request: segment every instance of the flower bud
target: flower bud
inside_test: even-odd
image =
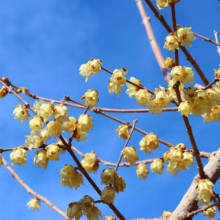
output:
[[[115,190],[117,193],[122,192],[123,192],[126,187],[126,184],[123,178],[123,176],[118,176],[116,175],[113,186],[114,186]]]
[[[18,106],[16,106],[13,112],[14,115],[15,113],[14,119],[19,119],[20,121],[20,123],[22,123],[24,119],[27,123],[29,115],[28,113],[28,109],[24,106],[23,107],[20,103]]]
[[[150,133],[148,134],[139,142],[140,150],[144,150],[146,154],[146,155],[151,153],[152,149],[157,150],[158,150],[158,145],[159,147],[158,140],[159,140],[157,135],[154,134],[154,133]]]
[[[129,88],[126,90],[126,92],[129,96],[131,99],[133,95],[134,96],[135,96],[138,90],[139,92],[140,88],[128,82],[126,82],[126,86]],[[141,85],[141,81],[133,77],[130,77],[130,81],[138,85]]]
[[[39,111],[38,109],[37,116],[38,116],[43,118],[45,123],[51,118],[54,112],[54,106],[50,103],[45,103],[41,105]]]
[[[94,205],[94,199],[91,197],[87,195],[85,196],[79,201],[80,207],[83,211],[84,214],[86,214],[91,210],[93,209]]]
[[[13,149],[11,155],[10,153],[10,158],[12,161],[11,165],[13,166],[17,164],[21,166],[25,166],[26,161],[27,151],[21,146],[18,147]]]
[[[178,113],[179,111],[181,115],[185,115],[187,118],[190,112],[190,106],[188,102],[186,100],[185,102],[181,102],[179,106],[178,107]]]
[[[83,114],[81,115],[80,116],[78,120],[78,124],[79,128],[82,132],[85,132],[89,133],[89,129],[93,130],[91,129],[93,129],[93,125],[92,118],[90,115]]]
[[[33,165],[37,164],[39,168],[44,168],[45,171],[47,168],[48,162],[47,155],[47,151],[43,149],[39,151],[36,151],[36,154],[34,158],[34,162]]]
[[[28,208],[31,209],[29,208],[33,209],[33,211],[37,210],[38,212],[40,208],[40,204],[38,199],[36,198],[34,198],[30,200],[27,204]]]
[[[30,120],[29,124],[30,128],[32,131],[36,131],[40,132],[40,128],[41,130],[44,126],[42,118],[35,116],[36,117],[32,117]]]
[[[98,169],[99,165],[98,163],[98,159],[94,151],[90,152],[92,153],[86,153],[84,156],[83,160],[81,162],[82,165],[87,172],[92,173],[92,172],[96,173]]]
[[[89,106],[91,110],[94,106],[97,106],[97,102],[99,101],[98,97],[98,93],[99,94],[97,90],[91,89],[89,90],[87,90],[87,91],[81,99],[83,101],[85,101],[85,105]]]
[[[62,125],[58,122],[55,120],[54,121],[50,121],[47,125],[47,127],[49,134],[55,138],[61,135]]]
[[[1,98],[5,97],[8,93],[7,88],[3,86],[0,90],[0,98]]]
[[[214,196],[213,190],[214,184],[208,179],[200,179],[196,189],[197,196],[195,200],[199,201],[198,202],[197,205],[199,206],[203,204],[208,205],[211,200],[212,196]]]
[[[35,148],[39,148],[42,144],[43,145],[44,142],[42,136],[35,132],[36,131],[32,131],[29,133],[31,133],[30,135],[26,135],[25,138],[26,138],[25,141],[24,145],[30,150],[34,148],[35,150]]]
[[[112,168],[107,168],[109,169],[104,169],[101,174],[101,184],[109,185],[110,184],[114,184],[114,182],[116,175],[117,175],[115,170]]]
[[[120,125],[122,126],[119,126],[117,130],[114,131],[119,133],[119,137],[124,139],[125,140],[126,138],[127,140],[130,134],[130,130],[129,126],[125,125]]]
[[[171,34],[165,38],[165,41],[164,48],[171,51],[174,51],[174,49],[179,49],[179,47],[178,38],[172,34]]]
[[[143,89],[139,89],[136,93],[135,95],[136,103],[142,105],[144,107],[146,107],[147,103],[148,103],[152,96],[148,91],[149,90]]]
[[[82,215],[82,211],[78,202],[72,202],[74,203],[70,203],[69,206],[66,211],[66,214],[69,219],[71,219],[75,218],[75,220],[80,220],[80,218]]]
[[[215,215],[217,211],[216,212],[216,208],[214,205],[213,207],[209,208],[205,211],[203,211],[203,217],[206,216],[210,217],[209,218],[209,219],[214,220],[215,219]]]
[[[65,106],[61,104],[58,104],[54,106],[54,116],[57,122],[58,121],[61,125],[65,119],[66,122],[67,121],[69,121],[68,114],[67,116],[68,110],[69,109]]]
[[[137,160],[139,159],[139,158],[134,147],[133,146],[131,147],[126,147],[123,151],[124,159],[125,161],[130,163],[131,165],[135,165]]]
[[[163,60],[163,62],[166,68],[167,67],[168,69],[168,67],[171,68],[175,66],[175,63],[173,59],[169,57],[168,56],[164,62]]]
[[[144,181],[149,173],[147,166],[144,164],[139,164],[136,169],[136,172],[139,179],[143,178]]]
[[[115,189],[111,186],[106,186],[101,192],[101,200],[102,200],[107,203],[114,203],[115,193]]]
[[[123,72],[121,70],[117,69],[116,68],[113,72],[113,73],[109,81],[108,88],[109,93],[111,94],[115,92],[116,94],[117,92],[117,97],[119,97],[121,89],[121,87],[123,87],[126,82],[126,79]]]
[[[60,159],[59,156],[59,147],[55,144],[50,144],[52,145],[48,145],[45,149],[47,150],[47,154],[46,155],[49,160],[52,161],[52,160],[57,161]]]
[[[110,216],[108,216],[102,217],[106,220],[116,220],[116,219],[112,213]]]
[[[74,131],[77,127],[77,119],[73,117],[69,117],[69,121],[64,122],[63,125],[63,131],[66,132],[73,133]]]
[[[41,130],[40,134],[42,138],[44,143],[45,143],[50,139],[50,135],[48,130],[49,129],[45,128]]]
[[[154,159],[152,163],[151,164],[150,169],[151,167],[151,172],[153,173],[157,172],[160,176],[161,175],[164,167],[163,161],[162,160],[158,158],[159,159]]]
[[[182,47],[183,46],[187,45],[191,47],[192,47],[192,45],[190,41],[194,40],[196,39],[193,34],[193,32],[191,32],[191,27],[187,27],[189,28],[179,28],[177,31],[177,36],[179,41]]]
[[[171,216],[172,212],[170,211],[163,211],[162,217],[165,218],[167,218]]]

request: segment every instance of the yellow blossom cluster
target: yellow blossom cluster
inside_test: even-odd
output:
[[[75,167],[74,167],[70,165],[64,165],[60,172],[61,177],[60,181],[60,185],[67,186],[69,186],[72,190],[73,186],[76,190],[81,184],[85,183],[81,173],[77,172]]]
[[[181,152],[186,149],[185,145],[183,144],[179,144],[174,147],[171,147],[170,150],[171,151],[165,152],[164,157],[164,162],[165,162],[169,161],[168,166],[168,173],[173,174],[174,174],[176,177],[178,172],[184,170],[190,166],[194,166],[193,161],[194,158],[192,154],[188,152]]]
[[[188,46],[192,47],[192,45],[190,41],[192,41],[196,39],[191,31],[191,27],[182,28],[182,27],[177,30],[176,35],[175,35],[172,33],[169,34],[165,39],[165,41],[164,48],[171,51],[174,51],[174,49],[179,49],[179,43],[182,46],[188,45]]]
[[[66,214],[69,219],[71,219],[75,218],[75,220],[79,220],[80,218],[83,214],[87,216],[88,218],[88,220],[98,220],[100,215],[101,218],[102,216],[101,211],[96,207],[94,205],[94,199],[91,197],[87,195],[82,198],[82,199],[77,202],[70,203],[69,206],[66,211]]]
[[[114,186],[115,190],[117,193],[122,192],[123,192],[126,187],[126,184],[123,178],[123,176],[118,176],[116,171],[112,168],[108,168],[110,169],[104,169],[101,174],[101,184],[109,185],[112,184]]]

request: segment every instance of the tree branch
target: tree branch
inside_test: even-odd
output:
[[[216,39],[216,43],[218,43],[219,45],[218,36],[218,32],[216,31],[214,31],[215,39]],[[219,54],[220,56],[220,46],[217,46],[217,51]]]

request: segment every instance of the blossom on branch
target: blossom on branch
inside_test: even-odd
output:
[[[174,51],[174,49],[179,49],[179,45],[178,38],[174,35],[171,33],[170,32],[169,36],[166,37],[165,40],[164,48],[171,51]]]
[[[185,86],[186,85],[188,81],[189,83],[193,84],[194,82],[194,71],[193,73],[192,68],[181,66],[176,66],[172,68],[171,72],[172,78],[173,76],[173,81],[174,83],[178,81],[182,82]]]
[[[85,105],[89,106],[90,110],[91,109],[95,106],[97,106],[97,102],[99,101],[98,97],[98,93],[99,94],[97,90],[91,89],[89,90],[87,90],[87,91],[83,96],[81,99],[83,101],[85,101]]]
[[[47,125],[47,127],[49,134],[55,138],[61,135],[62,125],[58,122],[55,120],[54,121],[50,121]]]
[[[93,125],[92,118],[90,115],[82,114],[78,119],[78,128],[83,132],[89,133],[89,129],[93,130],[91,129],[93,129]]]
[[[110,216],[108,216],[102,217],[106,220],[116,220],[116,219],[112,213]]]
[[[60,159],[59,156],[60,155],[59,152],[59,147],[55,144],[51,144],[49,145],[45,148],[47,152],[46,155],[48,159],[48,160],[53,161],[51,160],[58,161]]]
[[[30,200],[27,204],[28,208],[33,210],[33,211],[37,210],[38,212],[40,208],[40,204],[38,199],[36,198],[34,198]]]
[[[35,116],[36,117],[32,117],[30,120],[29,124],[30,128],[32,131],[36,131],[40,132],[40,128],[41,130],[44,126],[43,121],[41,117]]]
[[[147,104],[152,97],[152,96],[148,91],[147,89],[139,89],[134,96],[136,100],[136,103],[142,105],[144,107],[146,107]]]
[[[54,106],[54,116],[57,122],[60,122],[58,123],[62,124],[64,120],[67,121],[69,121],[68,114],[67,116],[68,110],[69,109],[65,106],[61,104],[58,104]]]
[[[147,166],[144,164],[139,164],[136,169],[136,172],[139,179],[143,178],[144,181],[149,173]]]
[[[171,68],[175,66],[175,63],[173,59],[169,57],[168,56],[164,62],[163,60],[163,62],[165,66],[166,67],[167,67]]]
[[[13,112],[14,115],[15,113],[14,118],[15,119],[19,119],[20,121],[20,123],[22,123],[24,119],[27,123],[28,121],[28,117],[30,116],[28,112],[28,108],[27,110],[26,106],[22,106],[20,103],[17,107],[16,105],[15,108]]]
[[[62,126],[63,126],[63,132],[73,133],[74,131],[75,129],[76,131],[77,125],[77,119],[73,117],[69,117],[69,121],[64,122]]]
[[[159,147],[158,140],[159,140],[157,135],[154,134],[154,133],[150,133],[148,134],[144,137],[143,137],[141,141],[139,142],[140,150],[144,150],[146,155],[151,154],[152,149],[157,150],[158,150],[158,145]]]
[[[26,161],[27,151],[21,146],[18,147],[13,149],[11,155],[10,153],[10,158],[12,161],[11,165],[13,166],[17,164],[17,165],[24,166],[25,166]]]
[[[96,207],[94,206],[91,210],[87,212],[86,216],[88,217],[88,220],[99,220],[99,216],[102,217],[101,211]]]
[[[85,170],[90,173],[94,172],[95,174],[97,171],[99,166],[98,161],[98,159],[95,153],[95,151],[90,152],[92,153],[87,153],[85,154],[83,159],[82,159],[81,163]]]
[[[82,208],[81,210],[79,202],[72,202],[74,203],[70,203],[69,206],[66,211],[66,214],[69,219],[71,219],[75,218],[75,220],[79,220],[82,215]]]
[[[162,217],[165,218],[167,218],[171,216],[172,212],[170,211],[163,211]]]
[[[139,158],[134,147],[132,146],[133,147],[128,147],[124,148],[123,152],[124,158],[125,161],[130,163],[131,165],[135,165],[137,160],[139,159]]]
[[[156,160],[155,158],[151,164],[150,169],[151,167],[151,172],[153,173],[157,172],[160,176],[161,175],[164,167],[163,161],[161,159],[157,158]]]
[[[115,193],[115,189],[111,186],[106,186],[101,192],[101,200],[102,200],[107,203],[114,203]]]
[[[216,212],[216,208],[214,205],[213,207],[209,208],[205,211],[203,211],[203,217],[206,216],[210,217],[209,218],[209,219],[214,220],[215,219],[215,215],[217,211]]]
[[[119,137],[124,139],[124,140],[128,139],[128,138],[130,134],[130,129],[128,125],[121,125],[118,127],[119,128],[114,131],[119,133]]]
[[[191,47],[192,47],[192,45],[190,41],[194,40],[196,39],[193,34],[193,32],[191,32],[191,27],[187,27],[189,28],[179,28],[177,31],[177,36],[179,41],[182,47],[183,46],[187,45]]]
[[[118,176],[116,175],[113,186],[114,186],[114,187],[116,191],[116,193],[123,192],[126,187],[126,184],[123,178],[123,176]]]
[[[129,88],[126,90],[126,92],[129,96],[131,99],[133,95],[134,96],[135,96],[138,90],[139,92],[140,88],[128,82],[126,82],[126,86]],[[133,77],[130,77],[130,81],[138,85],[141,85],[141,81]]]
[[[54,112],[54,105],[53,107],[52,103],[43,103],[40,107],[38,111],[37,112],[37,116],[41,117],[43,118],[45,123],[51,118]]]
[[[109,185],[110,184],[114,184],[115,179],[117,174],[115,170],[112,168],[107,168],[109,169],[104,169],[101,174],[101,184]]]
[[[43,146],[44,141],[41,135],[40,135],[36,132],[34,131],[29,132],[31,133],[30,135],[26,135],[25,138],[26,138],[25,141],[24,145],[30,150],[34,148],[34,149],[39,148],[42,144]]]
[[[44,168],[45,171],[47,168],[48,163],[47,152],[47,151],[43,149],[39,151],[36,151],[36,154],[34,158],[34,162],[33,165],[38,164],[36,165],[40,168]]]

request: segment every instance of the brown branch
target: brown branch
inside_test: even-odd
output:
[[[155,57],[160,68],[165,78],[163,79],[168,83],[171,78],[171,75],[168,69],[169,68],[166,68],[163,62],[164,60],[163,56],[159,47],[157,43],[153,32],[152,27],[149,20],[150,20],[149,17],[148,18],[142,2],[141,0],[135,0],[139,11],[142,19],[142,24],[144,25],[149,41]]]
[[[190,216],[188,219],[187,215],[193,211],[198,209],[197,202],[195,199],[196,197],[196,188],[200,179],[199,175],[197,175],[194,179],[190,187],[175,210],[172,214],[170,218],[170,219],[181,220],[187,220],[192,218]],[[211,182],[215,184],[218,179],[219,179],[220,175],[220,159],[219,161],[220,155],[220,149],[210,154],[210,159],[209,161],[204,168],[204,171]]]
[[[219,48],[220,44],[219,43],[214,41],[209,38],[203,36],[193,32],[193,36],[194,35],[204,40],[204,41],[212,43],[218,46]],[[215,34],[215,31],[214,32]]]
[[[84,114],[86,114],[87,110],[88,112],[89,107],[88,105],[83,113]]]
[[[214,31],[215,39],[216,39],[216,43],[218,43],[219,45],[218,36],[218,32]],[[220,56],[220,45],[218,46],[217,47],[217,51],[219,54]]]
[[[152,91],[148,89],[141,85],[139,85],[127,79],[126,78],[126,82],[127,82],[141,89],[145,89],[150,93],[154,95],[155,93]],[[107,72],[111,74],[112,76],[113,73],[112,72],[108,70],[103,67],[100,68]]]
[[[128,144],[134,129],[136,124],[138,121],[137,119],[133,121],[133,124],[132,129],[126,142],[122,151],[121,152],[119,159],[116,165],[115,170],[117,173],[117,170],[121,161],[123,155],[123,151],[127,146]]]
[[[213,84],[219,81],[219,80],[220,79],[216,78],[203,89],[205,90],[211,88]]]
[[[201,178],[205,178],[206,176],[203,169],[203,165],[201,160],[199,156],[199,152],[195,141],[191,126],[188,119],[184,114],[183,117],[182,115],[186,128],[186,130],[188,134],[190,141],[191,142],[194,154],[195,157],[197,162],[198,167],[198,171]],[[180,104],[182,100],[181,99],[179,89],[179,82],[176,82],[173,87],[177,95],[177,98],[179,102]]]
[[[191,55],[185,47],[179,46],[181,50],[182,50],[185,55],[187,59],[192,65],[197,72],[204,84],[207,85],[209,84],[209,82],[204,74],[197,63],[196,62],[196,61]],[[152,10],[154,14],[162,24],[169,33],[173,32],[172,31],[171,27],[168,24],[164,18],[159,12],[156,8],[151,1],[152,0],[145,0],[145,1],[151,9]]]
[[[3,164],[4,164],[6,168],[12,175],[12,177],[13,177],[20,183],[22,187],[26,189],[29,194],[33,194],[32,195],[46,204],[56,212],[60,215],[66,219],[68,219],[68,218],[64,212],[57,207],[46,198],[37,193],[32,189],[25,183],[24,182],[15,172],[9,165],[3,157],[2,158]]]

